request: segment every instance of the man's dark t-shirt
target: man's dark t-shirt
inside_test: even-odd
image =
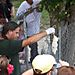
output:
[[[19,58],[18,51],[19,53],[22,49],[22,40],[0,40],[0,55],[3,55],[1,54],[6,55],[11,59],[11,64],[15,65],[14,66],[14,71],[12,75],[20,75],[20,69]]]

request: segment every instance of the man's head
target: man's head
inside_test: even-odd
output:
[[[45,55],[40,55],[36,56],[32,62],[32,66],[35,73],[39,75],[47,73],[51,70],[52,70],[54,64],[56,64],[56,60],[55,59],[52,55],[44,54]]]
[[[3,37],[11,40],[11,39],[15,39],[19,38],[20,26],[21,25],[19,25],[15,22],[13,21],[11,21],[7,23],[3,26],[2,35]]]
[[[33,4],[33,0],[26,0],[31,6]]]

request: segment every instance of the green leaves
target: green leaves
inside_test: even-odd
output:
[[[46,9],[44,10],[47,10],[49,14],[51,14],[52,17],[53,15],[56,19],[61,21],[62,20],[69,17],[71,13],[70,14],[70,9],[69,9],[72,4],[75,4],[75,0],[42,0],[41,5],[44,7],[41,7]]]

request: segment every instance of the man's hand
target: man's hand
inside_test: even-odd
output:
[[[50,29],[49,27],[46,31],[48,35],[53,33],[54,35],[55,31],[55,30],[52,26]]]

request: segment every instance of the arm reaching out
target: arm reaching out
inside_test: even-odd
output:
[[[44,37],[50,34],[55,33],[55,29],[53,28],[48,28],[48,29],[44,31],[34,35],[29,38],[25,40],[23,40],[22,45],[22,47],[24,47],[30,44],[38,41]]]

